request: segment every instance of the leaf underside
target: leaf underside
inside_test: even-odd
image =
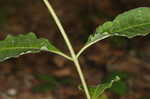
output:
[[[36,53],[42,51],[49,51],[55,53],[62,53],[50,43],[49,42],[47,39],[40,38],[40,39],[37,38],[34,33],[28,33],[30,34],[22,35],[23,34],[16,36],[8,35],[5,40],[1,41],[0,42],[0,62],[4,61],[5,60],[13,57],[17,57],[24,54],[31,53]]]
[[[150,34],[150,8],[148,7],[142,7],[134,9],[133,9],[123,13],[119,15],[112,21],[105,22],[103,25],[101,25],[97,28],[95,33],[89,36],[88,40],[85,45],[84,47],[85,47],[84,49],[101,40],[111,36],[123,36],[128,38],[132,38],[136,36],[144,36],[148,34],[149,32]]]

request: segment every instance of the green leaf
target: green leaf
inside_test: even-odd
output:
[[[89,89],[90,94],[91,98],[92,99],[100,99],[101,95],[103,94],[105,90],[112,87],[113,83],[118,81],[119,80],[121,79],[117,76],[115,76],[117,77],[109,82],[106,82],[106,83],[95,86],[90,86]],[[81,87],[79,88],[83,90],[83,88]]]
[[[114,84],[110,89],[110,91],[120,96],[123,96],[127,94],[129,90],[127,84],[123,81],[121,80],[115,83]]]
[[[119,76],[120,78],[121,79],[113,84],[113,85],[109,90],[114,93],[121,96],[126,95],[128,92],[128,87],[125,81],[126,79],[127,81],[128,75],[129,77],[128,73],[124,72],[114,71],[115,72],[111,72],[106,78],[105,76],[103,83],[110,82],[114,77]]]
[[[107,22],[102,25],[101,25],[97,28],[95,33],[91,35],[90,36],[87,42],[83,48],[81,49],[77,55],[78,58],[82,52],[87,48],[93,44],[108,37],[113,36],[123,36],[129,38],[131,38],[137,36],[144,36],[148,34],[149,32],[150,34],[150,8],[148,7],[140,7],[142,8],[138,8],[130,10],[119,15],[112,21],[109,21]]]
[[[128,79],[129,75],[129,73],[120,71],[114,71],[110,72],[104,79],[103,82],[110,82],[114,77],[119,76],[121,80],[125,80]]]
[[[34,35],[36,34],[30,33],[29,34],[23,35],[22,34],[17,36],[8,35],[5,40],[1,41],[0,42],[0,62],[1,62],[5,60],[13,57],[17,57],[24,54],[31,53],[36,53],[42,51],[47,51],[61,55],[68,58],[69,57],[65,55],[56,48],[46,39],[41,38],[39,39]]]
[[[97,28],[95,33],[91,35],[90,36],[88,39],[87,43],[85,44],[89,44],[94,42],[94,43],[98,41],[106,38],[112,35],[108,33],[108,31],[112,26],[112,22],[109,21],[105,23],[101,26]]]

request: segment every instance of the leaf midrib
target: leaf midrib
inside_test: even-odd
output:
[[[2,51],[9,50],[22,49],[32,49],[30,50],[34,49],[32,50],[36,49],[39,50],[41,48],[29,47],[14,47],[12,48],[2,48],[1,47],[0,52]]]
[[[143,23],[145,24],[133,25],[126,28],[121,29],[117,31],[112,31],[112,33],[117,32],[115,33],[120,32],[133,28],[135,28],[146,25],[150,25],[150,23],[145,23],[147,24]]]

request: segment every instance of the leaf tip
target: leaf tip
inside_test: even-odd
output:
[[[116,76],[114,80],[115,82],[120,80],[120,77],[118,76]]]

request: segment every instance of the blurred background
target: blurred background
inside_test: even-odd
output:
[[[150,99],[150,42],[150,35],[145,37],[138,37],[131,39],[120,37],[114,37],[106,39],[97,43],[88,49],[81,55],[80,60],[84,73],[89,85],[96,85],[109,80],[114,76],[118,75],[122,78],[119,82],[115,83],[113,87],[105,92],[105,99]],[[79,91],[77,86],[80,85],[80,80],[74,67],[72,63],[60,56],[55,55],[50,53],[42,52],[41,53],[24,55],[19,58],[10,59],[4,62],[0,63],[0,99],[85,99],[83,92]],[[112,20],[118,14],[133,8],[140,7],[150,7],[150,0],[49,0],[55,9],[57,14],[65,28],[71,41],[74,46],[76,53],[83,46],[87,39],[90,34],[94,32],[97,26],[104,23],[105,21]],[[66,46],[64,46],[64,42],[54,22],[49,14],[47,9],[41,0],[0,0],[0,40],[2,40],[9,34],[15,35],[20,34],[24,34],[30,32],[34,32],[39,37],[44,37],[50,40],[57,47],[65,52],[69,54],[69,52]]]

